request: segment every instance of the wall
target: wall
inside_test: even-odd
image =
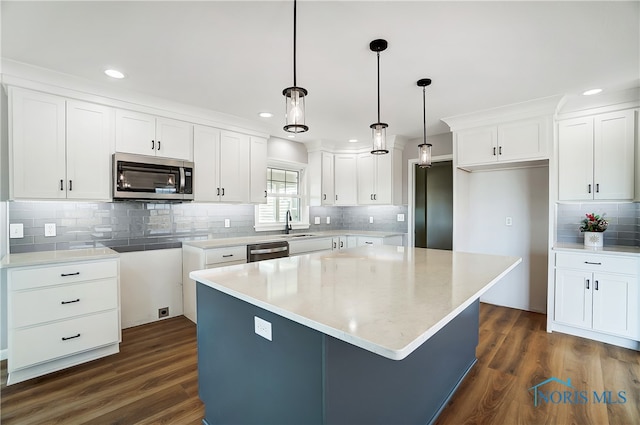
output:
[[[584,235],[579,231],[579,226],[587,213],[604,214],[609,226],[603,235],[605,245],[640,246],[640,203],[617,203],[613,202],[603,203],[586,202],[568,204],[558,203],[556,211],[557,215],[556,224],[557,228],[556,237],[559,243],[574,243],[583,244]]]
[[[404,148],[402,162],[402,203],[407,206],[408,202],[408,161],[414,159],[418,159],[418,150],[417,146],[423,142],[423,138],[409,140]],[[449,132],[437,135],[428,136],[427,142],[432,144],[432,156],[449,155],[453,153],[453,134]]]
[[[458,231],[454,237],[454,250],[523,257],[522,263],[518,266],[482,297],[480,301],[526,310],[546,312],[547,270],[548,244],[547,239],[549,222],[548,217],[548,167],[505,170],[469,173],[457,169],[458,187],[465,186],[465,190],[453,195],[459,199],[461,195],[469,198],[464,202],[458,202],[455,220],[467,222],[463,232]],[[505,226],[506,217],[512,217],[512,226]]]
[[[297,163],[305,164],[308,162],[307,155],[307,148],[301,143],[274,137],[272,137],[268,140],[267,151],[267,156],[269,160],[274,160]]]

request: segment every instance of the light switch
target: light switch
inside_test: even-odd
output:
[[[314,220],[314,224],[320,224],[320,217],[315,217]]]
[[[405,218],[404,214],[397,214],[397,221],[400,222],[404,222]]]
[[[45,223],[44,228],[44,236],[47,237],[52,237],[56,236],[56,224],[54,223]]]
[[[326,218],[326,224],[330,224],[330,218],[328,215]]]
[[[512,226],[512,217],[506,217],[505,221],[505,225],[508,226]]]
[[[372,217],[373,216],[369,217],[369,223],[373,223],[374,222],[374,218]]]
[[[21,223],[11,223],[9,227],[10,232],[9,237],[12,238],[22,238],[24,237],[23,228],[23,224]]]
[[[225,228],[229,228],[230,226],[230,219],[225,219],[224,222],[224,226]]]

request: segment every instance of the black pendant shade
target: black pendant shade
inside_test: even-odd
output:
[[[421,168],[426,168],[431,167],[432,163],[432,159],[431,150],[432,145],[426,142],[426,87],[432,83],[431,79],[425,78],[417,81],[417,85],[423,88],[423,143],[418,145],[418,166]]]
[[[285,114],[286,123],[283,129],[288,132],[295,133],[299,133],[308,131],[309,127],[305,125],[305,97],[307,94],[307,90],[301,87],[297,87],[296,72],[296,44],[297,22],[297,2],[294,0],[293,40],[293,86],[284,89],[283,94],[285,97]]]
[[[386,147],[386,129],[389,125],[381,122],[380,117],[380,52],[386,50],[388,44],[386,40],[380,39],[375,39],[370,44],[370,50],[377,53],[377,89],[378,91],[377,114],[378,121],[375,123],[370,125],[372,132],[373,147],[371,153],[376,155],[385,154],[389,152]]]

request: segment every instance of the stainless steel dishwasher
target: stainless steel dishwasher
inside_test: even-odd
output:
[[[269,259],[280,258],[289,256],[289,245],[287,241],[279,241],[273,242],[247,245],[247,262],[253,262],[260,261]]]

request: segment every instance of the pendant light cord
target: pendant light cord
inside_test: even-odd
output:
[[[380,53],[378,50],[377,55],[377,78],[378,98],[378,103],[377,107],[378,115],[378,123],[380,123]]]
[[[296,14],[297,4],[296,0],[294,0],[294,10],[293,31],[293,86],[297,88],[296,75],[296,34],[297,24],[296,20],[297,12]]]
[[[425,96],[426,91],[426,87],[427,86],[423,87],[423,135],[423,143],[426,144],[426,94]]]

